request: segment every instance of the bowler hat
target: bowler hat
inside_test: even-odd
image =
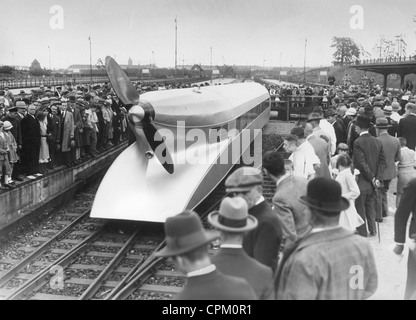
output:
[[[19,109],[26,109],[27,107],[25,102],[23,101],[17,101],[15,107]]]
[[[393,110],[391,106],[385,106],[383,110],[383,111],[386,116],[390,116],[391,115]]]
[[[365,106],[364,109],[364,115],[371,118],[374,114],[374,111],[373,106],[369,105],[367,106]]]
[[[354,108],[353,107],[349,108],[346,112],[346,115],[349,116],[355,116],[357,114],[357,110]]]
[[[241,167],[232,172],[228,177],[225,182],[226,192],[246,192],[251,190],[254,186],[258,185],[262,185],[263,181],[262,171],[253,167]]]
[[[256,228],[258,223],[257,219],[253,216],[248,214],[248,207],[247,203],[244,199],[240,197],[236,197],[232,198],[226,197],[221,201],[220,207],[218,211],[211,212],[208,217],[209,223],[216,228],[223,231],[234,232],[244,232],[252,230]]]
[[[320,121],[322,118],[320,114],[315,112],[312,112],[312,113],[308,115],[308,119],[306,120],[307,122],[316,121]]]
[[[369,129],[371,124],[371,119],[369,117],[365,116],[358,115],[360,116],[357,117],[356,126],[357,126],[363,129]]]
[[[393,102],[391,106],[392,107],[392,111],[397,112],[401,110],[401,108],[400,103],[396,102]]]
[[[338,213],[346,209],[350,206],[349,202],[346,198],[342,197],[342,193],[341,186],[338,182],[332,179],[323,177],[319,177],[310,181],[307,186],[307,196],[301,196],[299,201],[309,207],[312,208],[318,209],[329,214],[334,213]]]
[[[164,226],[166,238],[166,247],[155,253],[155,256],[167,257],[180,255],[186,253],[209,243],[219,238],[219,234],[216,232],[206,232],[203,228],[200,217],[194,212],[190,211],[185,211],[173,217],[167,218]]]
[[[382,129],[386,129],[391,127],[392,125],[388,122],[387,118],[383,117],[380,117],[376,119],[376,125],[375,123],[376,128]]]
[[[4,121],[4,128],[2,129],[7,130],[9,130],[13,128],[13,125],[8,121]]]
[[[326,110],[324,114],[325,118],[329,117],[330,116],[334,116],[336,115],[336,111],[332,108],[330,108]]]

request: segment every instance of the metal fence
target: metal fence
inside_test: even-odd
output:
[[[32,77],[34,78],[16,79],[0,79],[0,89],[4,89],[6,86],[11,89],[34,88],[42,86],[40,85],[53,87],[66,85],[69,81],[72,86],[86,84],[97,84],[106,82],[110,82],[108,77],[93,77],[91,80],[91,77],[72,77],[74,78],[66,77],[61,78],[49,77]],[[179,82],[184,83],[199,81],[206,81],[210,78],[205,77],[201,78],[180,78],[158,79],[148,79],[144,80],[137,77],[128,77],[133,81],[137,81],[139,80],[143,83],[152,83],[156,82],[171,83]]]
[[[278,119],[288,121],[292,120],[297,119],[307,118],[307,115],[312,112],[315,107],[320,106],[325,110],[328,106],[328,102],[323,101],[324,96],[300,96],[288,95],[279,100],[276,101],[276,96],[271,96],[271,111],[278,111]]]

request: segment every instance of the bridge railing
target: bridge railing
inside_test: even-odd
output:
[[[369,59],[360,60],[362,61],[357,63],[358,64],[371,64],[384,63],[401,62],[412,61],[416,61],[416,56],[414,56],[410,55],[410,56],[388,57],[385,58]]]

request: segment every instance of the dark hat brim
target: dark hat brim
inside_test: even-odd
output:
[[[375,125],[376,128],[381,129],[387,129],[392,127],[393,126],[389,124],[387,125]]]
[[[257,219],[255,219],[252,215],[248,215],[247,219],[247,223],[246,226],[238,228],[225,226],[218,221],[219,219],[219,211],[213,211],[215,212],[211,212],[208,216],[208,222],[214,227],[221,231],[234,232],[238,233],[241,232],[246,232],[254,229],[257,227],[258,223]]]
[[[308,122],[315,121],[319,121],[323,119],[323,117],[314,117],[316,118],[312,118],[305,120]]]
[[[311,199],[307,196],[301,196],[299,200],[301,203],[311,208],[314,208],[325,212],[332,213],[337,213],[345,210],[349,208],[350,204],[348,200],[346,198],[342,197],[341,197],[340,201],[336,203],[337,204],[332,203],[329,205],[322,202],[320,206],[315,204],[316,203],[311,202]]]
[[[157,257],[170,257],[180,255],[186,253],[220,238],[220,236],[218,232],[214,231],[204,231],[204,239],[201,240],[203,241],[191,242],[187,244],[187,245],[180,248],[174,249],[170,248],[166,246],[159,251],[153,254]]]

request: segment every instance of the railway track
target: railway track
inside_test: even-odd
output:
[[[18,248],[18,256],[8,255],[5,247],[0,247],[0,300],[17,300],[21,299],[40,300],[102,300],[135,299],[139,300],[162,299],[170,299],[180,292],[185,282],[184,276],[175,270],[174,266],[169,260],[155,257],[154,253],[164,246],[163,224],[120,222],[108,221],[88,218],[94,197],[96,186],[75,197],[82,198],[81,205],[76,201],[39,225],[30,235],[21,236],[25,245]],[[211,228],[205,219],[209,212],[217,209],[225,193],[222,182],[219,187],[203,202],[195,210],[201,215],[205,228]],[[264,194],[266,198],[271,199],[273,192],[273,182],[265,179]],[[215,254],[215,248],[210,248],[210,254]]]

